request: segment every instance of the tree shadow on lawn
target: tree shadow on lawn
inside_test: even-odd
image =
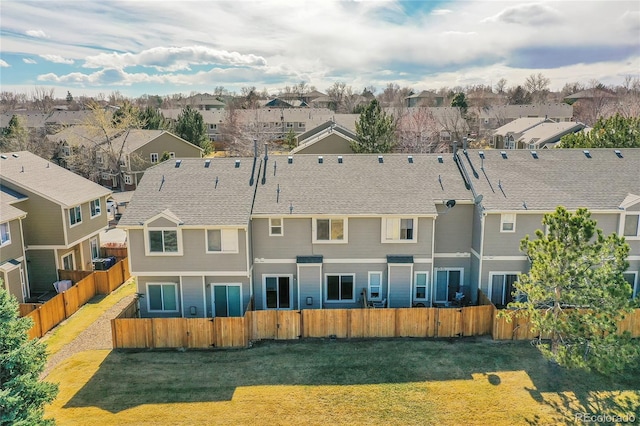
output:
[[[591,407],[592,393],[600,391],[640,390],[640,375],[611,379],[592,373],[564,369],[547,362],[537,350],[526,342],[497,342],[484,338],[465,338],[448,340],[402,339],[376,340],[339,340],[321,339],[298,342],[259,342],[251,349],[215,351],[111,351],[91,378],[63,407],[97,407],[115,413],[143,404],[230,401],[237,387],[261,385],[357,385],[459,380],[473,380],[472,374],[482,373],[493,386],[500,386],[500,371],[526,371],[534,384],[534,389],[527,389],[538,402],[549,404],[542,393],[573,392],[582,406]],[[574,402],[558,400],[556,409],[559,413],[576,408]],[[625,408],[613,400],[602,402],[602,409]],[[536,418],[532,418],[529,423],[536,424]]]

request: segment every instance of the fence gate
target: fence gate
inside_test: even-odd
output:
[[[285,310],[277,310],[276,340],[288,340],[299,339],[301,336],[300,326],[301,318],[301,312],[298,310],[293,311]]]
[[[462,321],[462,308],[441,308],[438,309],[436,325],[437,325],[437,337],[461,337],[463,332]]]

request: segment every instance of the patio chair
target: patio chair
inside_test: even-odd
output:
[[[385,298],[380,301],[376,301],[372,302],[372,306],[375,308],[384,308],[386,307],[387,299]]]

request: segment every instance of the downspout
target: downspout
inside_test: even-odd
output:
[[[260,176],[261,164],[257,164],[257,140],[254,139],[254,154],[252,174],[249,185],[253,187],[253,192],[248,221],[247,233],[246,237],[247,245],[246,249],[247,253],[247,266],[249,273],[250,297],[253,297],[253,287],[254,283],[253,274],[254,270],[253,259],[253,246],[252,242],[253,236],[252,216],[253,212],[258,188],[257,179],[255,179],[256,165],[258,166],[257,175]],[[254,301],[254,310],[255,308],[255,299]]]
[[[24,275],[27,297],[27,298],[31,298],[30,289],[30,285],[28,275],[28,269],[26,253],[24,236],[23,227],[22,221],[24,217],[21,217],[19,220],[20,231],[22,243],[22,251],[24,262]]]
[[[431,269],[430,274],[431,278],[430,301],[430,307],[433,307],[434,293],[433,293],[435,278],[434,273],[435,269],[434,265],[435,257],[435,236],[436,222],[437,216],[434,216],[432,223],[432,231],[431,264]]]

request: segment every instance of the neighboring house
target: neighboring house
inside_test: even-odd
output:
[[[356,134],[338,124],[329,121],[302,134],[297,137],[297,147],[290,152],[292,154],[352,154],[353,150],[351,144],[356,142],[357,138]]]
[[[413,107],[439,107],[446,106],[445,102],[446,98],[444,96],[436,94],[435,92],[425,90],[419,93],[410,95],[405,98],[405,106],[410,108]]]
[[[286,100],[278,98],[272,98],[274,99],[259,101],[259,104],[264,108],[290,108],[309,107],[304,101],[298,100]]]
[[[74,153],[73,147],[80,146],[95,150],[95,163],[97,174],[97,181],[104,186],[121,189],[127,191],[135,189],[145,170],[148,166],[157,163],[163,159],[163,155],[169,159],[182,158],[202,157],[203,149],[169,132],[162,130],[151,130],[135,129],[123,131],[113,135],[111,141],[111,148],[116,155],[122,150],[119,160],[119,166],[116,170],[108,159],[111,154],[110,149],[102,136],[91,129],[76,126],[62,131],[48,138],[60,145],[59,156],[61,166],[69,166],[65,158]]]
[[[491,146],[500,149],[533,149],[550,148],[559,142],[562,136],[567,134],[580,132],[585,128],[584,124],[575,122],[555,122],[545,117],[529,117],[517,119],[495,130],[491,138]]]
[[[142,296],[140,306],[141,316],[189,317],[242,316],[253,293],[249,241],[251,229],[249,224],[255,184],[265,177],[258,173],[260,165],[251,158],[216,158],[212,159],[189,159],[168,161],[148,169],[118,226],[126,229],[131,273],[137,276],[138,291]]]
[[[143,316],[239,316],[253,296],[255,309],[359,308],[366,300],[390,307],[447,306],[464,293],[464,300],[475,304],[479,288],[497,305],[508,304],[517,275],[528,271],[529,262],[519,249],[521,239],[541,228],[543,215],[562,205],[571,210],[587,206],[604,232],[624,235],[631,248],[625,277],[632,286],[635,298],[639,296],[640,242],[640,150],[597,149],[589,151],[564,149],[539,151],[459,150],[453,154],[379,155],[305,155],[246,158],[185,159],[180,162],[167,162],[150,168],[118,225],[128,231],[129,257],[132,273],[138,275],[138,292],[143,295],[141,310]]]
[[[0,287],[3,287],[21,303],[24,303],[30,296],[26,272],[26,262],[23,237],[22,222],[27,213],[11,205],[22,198],[21,194],[16,193],[3,186],[0,185],[0,280],[2,280]]]
[[[573,120],[573,107],[565,103],[549,103],[545,104],[509,105],[499,106],[495,106],[484,108],[479,108],[479,129],[482,134],[490,130],[496,129],[516,119],[526,117],[545,117],[556,122],[564,122]]]
[[[99,234],[108,224],[106,201],[111,191],[99,185],[26,151],[2,154],[0,161],[0,184],[3,200],[9,200],[11,206],[26,213],[22,221],[25,254],[27,265],[29,291],[32,298],[53,291],[52,283],[58,280],[57,269],[72,270],[93,270],[92,260],[99,257]],[[20,233],[11,228],[11,239],[18,237]],[[15,259],[15,254],[10,255]]]
[[[196,109],[208,111],[209,110],[221,110],[225,108],[225,103],[219,100],[218,97],[206,94],[200,94],[192,96],[187,99],[187,103],[194,106]]]

